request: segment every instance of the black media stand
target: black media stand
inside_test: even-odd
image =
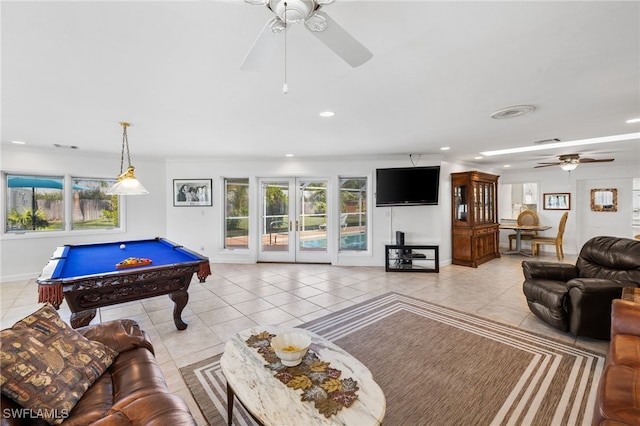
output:
[[[439,246],[435,245],[385,245],[385,272],[439,272]]]

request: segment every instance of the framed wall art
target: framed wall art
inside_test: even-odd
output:
[[[173,205],[177,207],[186,206],[212,206],[212,179],[173,179]]]
[[[617,188],[603,188],[601,189],[591,189],[591,210],[597,212],[617,212]]]
[[[543,193],[543,210],[570,210],[570,193]]]

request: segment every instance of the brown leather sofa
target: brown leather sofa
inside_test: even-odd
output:
[[[591,239],[584,244],[575,265],[555,262],[523,261],[522,265],[525,278],[523,285],[523,291],[531,312],[550,325],[558,329],[570,332],[575,335],[601,339],[609,339],[611,323],[611,304],[614,299],[621,297],[622,287],[640,287],[640,241],[632,239],[606,236],[599,236]]]
[[[600,381],[594,411],[592,425],[640,425],[640,361],[640,303],[617,299],[613,301],[612,308],[611,335],[611,341],[607,355],[604,369]]]
[[[101,342],[119,353],[108,369],[90,386],[62,424],[83,426],[92,425],[195,425],[196,423],[187,405],[180,397],[169,392],[163,373],[155,359],[154,350],[148,335],[133,320],[119,320],[76,329],[88,339]],[[2,406],[1,425],[49,425],[43,420],[25,416],[19,405],[2,394]],[[12,413],[19,414],[12,417]]]

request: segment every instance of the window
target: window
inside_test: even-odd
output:
[[[119,206],[119,195],[107,195],[105,192],[117,181],[113,179],[72,178],[73,207],[72,211],[73,213],[72,230],[93,229],[111,229],[120,227]]]
[[[15,232],[64,230],[64,176],[41,176],[6,174],[7,191],[5,232]]]
[[[224,180],[225,184],[225,211],[224,248],[243,249],[248,249],[249,231],[249,178],[230,178]]]
[[[362,251],[367,250],[367,177],[359,177],[357,178],[340,178],[340,238],[339,249],[342,251]]]

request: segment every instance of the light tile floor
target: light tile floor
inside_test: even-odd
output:
[[[159,361],[171,390],[186,399],[199,424],[206,424],[179,373],[179,368],[222,352],[225,340],[236,331],[259,324],[282,324],[295,326],[382,294],[393,291],[477,315],[602,352],[608,349],[608,341],[578,338],[551,328],[530,313],[522,292],[522,257],[506,255],[475,268],[452,265],[441,268],[439,273],[413,273],[385,272],[383,267],[343,267],[313,264],[285,264],[265,263],[245,265],[233,264],[212,264],[212,275],[202,284],[194,277],[190,287],[190,299],[183,313],[183,318],[189,325],[185,331],[177,331],[172,320],[173,302],[166,296],[102,308],[92,323],[122,318],[133,318],[150,334]],[[37,286],[35,279],[0,283],[1,314],[0,325],[5,328],[37,309]],[[64,302],[59,312],[66,321],[71,314]],[[538,260],[557,261],[554,255],[542,255]],[[567,256],[564,262],[575,263],[575,256]]]

